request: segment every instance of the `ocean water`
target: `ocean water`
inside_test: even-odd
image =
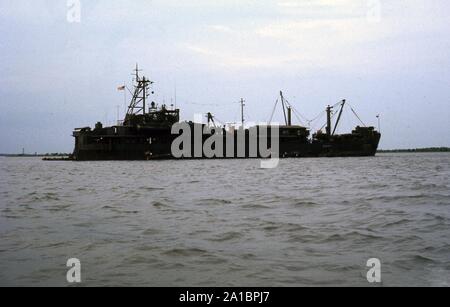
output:
[[[0,158],[0,286],[66,286],[67,259],[78,258],[81,262],[82,286],[367,286],[367,259],[378,258],[381,262],[381,286],[450,286],[450,153],[404,154],[379,154],[376,158],[291,159],[282,160],[278,168],[269,170],[259,169],[259,160],[233,160],[121,162],[44,162],[37,158]]]

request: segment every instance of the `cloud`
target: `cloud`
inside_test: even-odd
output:
[[[323,8],[328,8],[343,7],[348,9],[359,7],[368,1],[366,0],[300,0],[302,1],[296,0],[278,0],[278,6],[291,9],[294,8],[302,8],[300,9],[309,8],[314,8],[318,7]]]
[[[188,52],[195,52],[199,59],[210,67],[233,69],[263,68],[299,70],[321,69],[325,68],[344,71],[348,73],[359,71],[363,66],[366,71],[376,72],[385,70],[387,65],[395,65],[398,69],[411,63],[409,57],[404,56],[406,46],[417,44],[417,48],[409,53],[422,52],[425,47],[418,39],[424,36],[432,37],[448,23],[445,18],[438,18],[439,7],[428,5],[408,6],[405,1],[390,3],[368,0],[307,0],[303,1],[281,0],[276,2],[278,10],[273,11],[273,17],[254,20],[240,20],[231,24],[226,23],[206,25],[203,33],[184,44]],[[378,5],[379,23],[371,18],[371,10]],[[424,19],[424,14],[437,17]],[[410,36],[416,38],[415,42],[408,41]],[[417,55],[418,61],[424,57]]]
[[[208,28],[213,31],[225,33],[234,33],[234,32],[230,27],[222,25],[209,25]]]
[[[214,34],[205,33],[201,38],[184,45],[188,50],[195,53],[211,66],[220,66],[229,69],[264,68],[275,68],[306,69],[331,66],[336,66],[336,61],[340,60],[339,65],[347,64],[351,61],[357,60],[359,49],[363,44],[379,41],[388,35],[381,26],[370,24],[363,18],[346,19],[296,20],[286,20],[242,27],[235,31],[225,25],[212,25],[207,27],[208,30],[214,30]]]
[[[226,50],[222,51],[219,49],[210,49],[200,46],[187,44],[183,47],[200,56],[211,65],[229,70],[242,69],[253,69],[251,68],[264,69],[271,68],[282,65],[286,65],[300,61],[302,59],[301,55],[260,55],[247,51],[245,53],[237,48],[233,50]]]

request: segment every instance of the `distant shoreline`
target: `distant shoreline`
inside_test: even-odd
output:
[[[425,148],[407,149],[403,149],[383,150],[383,149],[376,151],[379,153],[420,153],[439,152],[450,152],[450,148],[448,147],[432,147],[430,148]]]
[[[397,149],[387,150],[381,149],[376,152],[378,153],[428,153],[437,152],[435,153],[442,152],[450,152],[450,147],[433,147],[429,148],[425,148],[407,149]],[[71,156],[69,155],[71,154],[63,153],[53,153],[49,154],[0,154],[0,157],[30,157],[51,158],[63,158]]]
[[[49,158],[54,158],[69,157],[70,155],[71,154],[61,153],[57,153],[53,154],[0,154],[0,157],[32,157]]]

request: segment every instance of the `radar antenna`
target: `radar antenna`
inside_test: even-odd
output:
[[[128,108],[127,115],[126,113],[125,122],[130,118],[128,117],[139,114],[146,114],[146,106],[147,98],[150,94],[154,94],[154,91],[150,92],[150,86],[154,84],[154,82],[149,80],[144,76],[142,78],[138,75],[140,71],[137,64],[133,74],[135,78],[134,91],[132,95],[132,99]]]

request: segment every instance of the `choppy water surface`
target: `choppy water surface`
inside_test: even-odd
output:
[[[0,285],[47,285],[66,286],[66,261],[73,257],[81,259],[83,286],[141,285],[150,286],[294,286],[313,285],[336,286],[366,286],[367,259],[375,257],[382,261],[382,279],[385,286],[450,285],[450,154],[383,154],[373,158],[295,159],[282,160],[278,169],[261,170],[257,160],[211,161],[99,162],[78,163],[66,162],[46,162],[33,158],[0,158]]]

